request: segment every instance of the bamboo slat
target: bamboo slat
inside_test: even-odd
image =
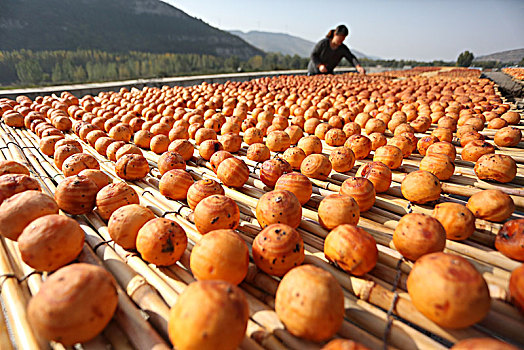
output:
[[[0,305],[0,317],[0,347],[1,349],[10,350],[14,350],[13,345],[10,338],[7,323],[4,314],[3,309],[4,309],[3,305]]]
[[[11,265],[5,248],[4,239],[1,239],[0,250],[0,274],[4,277],[0,277],[1,291],[0,297],[5,308],[8,321],[11,327],[13,333],[16,349],[44,349],[49,347],[46,342],[34,334],[27,318],[26,308],[27,302],[23,294],[16,278],[8,277],[15,274]]]
[[[114,349],[131,350],[135,349],[130,341],[122,330],[113,319],[104,330],[103,334],[109,341]]]
[[[102,239],[87,225],[83,223],[82,227],[86,235],[86,240],[91,248],[97,248],[96,253],[103,263],[106,268],[114,275],[121,287],[125,290],[127,294],[148,316],[150,321],[163,336],[167,339],[167,321],[169,317],[169,308],[157,293],[155,289],[148,284],[143,277],[135,273],[108,245],[104,244]]]
[[[117,287],[118,297],[118,306],[114,317],[122,328],[136,349],[153,349],[158,350],[171,348],[167,344],[158,334],[148,322],[141,312],[129,298],[125,292],[119,287]],[[103,263],[98,258],[90,247],[84,245],[84,249],[78,259],[79,261],[88,263],[103,267]]]

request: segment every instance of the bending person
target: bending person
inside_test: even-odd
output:
[[[343,44],[344,41],[348,35],[348,28],[344,25],[338,25],[335,30],[330,30],[327,36],[316,44],[311,54],[311,59],[308,65],[308,75],[323,74],[333,74],[334,69],[344,57],[355,67],[360,74],[365,74],[365,69],[360,64],[358,60],[351,52],[347,46]]]

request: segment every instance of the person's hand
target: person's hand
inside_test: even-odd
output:
[[[360,65],[357,65],[356,67],[357,71],[361,74],[366,74],[366,72],[364,68]]]
[[[324,64],[320,64],[319,67],[318,66],[320,72],[322,73],[326,73],[327,71],[327,69],[325,65]]]

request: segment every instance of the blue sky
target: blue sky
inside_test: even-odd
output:
[[[215,27],[226,30],[237,29],[244,31],[256,30],[287,33],[315,42],[324,36],[329,29],[341,23],[347,24],[350,29],[350,36],[344,43],[366,54],[383,58],[412,59],[431,61],[436,59],[455,60],[461,51],[470,50],[477,56],[511,49],[524,48],[524,0],[442,0],[438,1],[424,0],[350,0],[346,1],[328,0],[278,0],[219,0],[162,0]]]

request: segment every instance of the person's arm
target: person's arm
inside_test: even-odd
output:
[[[357,70],[360,74],[365,74],[366,72],[364,68],[363,68],[358,60],[355,55],[353,55],[349,49],[346,46],[347,50],[344,50],[344,56]]]
[[[323,50],[325,45],[326,40],[320,40],[315,46],[312,52],[310,57],[315,66],[319,69],[320,72],[324,73],[328,70],[327,69],[323,63],[322,63],[320,58],[320,54]]]

